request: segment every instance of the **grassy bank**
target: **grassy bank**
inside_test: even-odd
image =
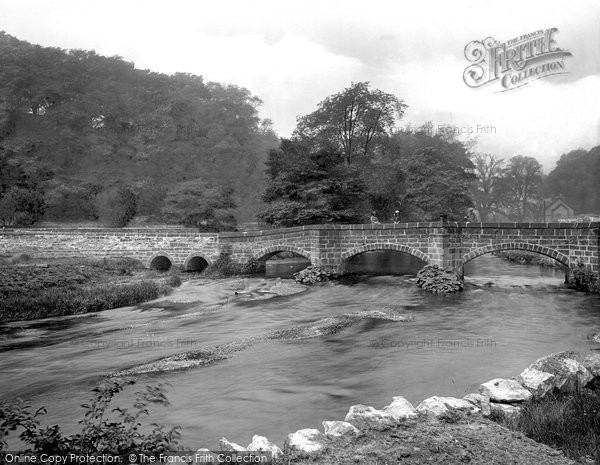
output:
[[[5,260],[0,266],[0,322],[50,317],[100,311],[143,302],[167,294],[182,283],[176,271],[167,275],[150,270],[145,270],[139,262],[127,259],[111,260],[90,260],[82,259],[54,260],[51,264],[30,262],[25,259],[15,260]]]
[[[530,252],[519,250],[510,250],[506,251],[496,252],[495,255],[511,262],[526,265],[535,265],[549,267],[559,268],[563,265],[551,258],[534,252]]]
[[[496,421],[512,430],[521,433],[537,442],[542,443],[563,451],[565,455],[575,460],[594,460],[595,464],[600,464],[600,390],[580,389],[572,394],[552,395],[546,398],[531,401],[526,403],[518,416],[510,417],[499,416]]]

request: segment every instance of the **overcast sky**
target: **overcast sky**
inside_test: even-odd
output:
[[[202,75],[206,80],[242,85],[264,101],[259,116],[271,119],[279,135],[288,137],[295,127],[296,117],[313,111],[322,99],[349,86],[351,82],[370,81],[372,86],[401,97],[409,106],[402,124],[418,125],[431,120],[435,126],[447,123],[476,136],[477,126],[493,126],[489,134],[480,133],[476,150],[490,152],[507,158],[517,154],[537,157],[549,172],[561,154],[577,148],[587,149],[600,144],[600,2],[595,0],[507,1],[352,1],[258,1],[238,0],[234,1],[18,0],[0,0],[0,29],[20,39],[46,46],[95,50],[102,55],[120,55],[140,68],[166,73],[187,72]],[[502,42],[527,33],[557,27],[556,44],[574,55],[565,61],[569,75],[538,80],[518,90],[498,94],[498,87],[468,88],[461,77],[468,63],[464,56],[465,44],[491,36]]]

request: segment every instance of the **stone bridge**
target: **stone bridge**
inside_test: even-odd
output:
[[[243,264],[252,259],[265,260],[281,251],[291,251],[307,258],[313,264],[319,264],[343,270],[346,261],[353,256],[367,251],[386,250],[410,254],[429,264],[434,264],[453,269],[462,276],[464,264],[481,255],[502,250],[526,250],[548,256],[563,264],[567,271],[581,264],[598,274],[600,249],[599,223],[462,223],[420,222],[422,223],[339,225],[313,225],[260,231],[238,232],[227,232],[216,234],[199,233],[192,229],[178,228],[135,228],[112,229],[105,228],[61,229],[6,229],[0,231],[0,255],[6,256],[22,252],[45,258],[72,256],[109,257],[130,257],[138,259],[150,268],[167,269],[174,265],[181,266],[187,271],[200,270],[213,263],[221,256],[228,255],[234,262]]]

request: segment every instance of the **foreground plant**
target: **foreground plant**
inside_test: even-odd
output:
[[[456,273],[439,267],[438,265],[425,265],[417,274],[417,286],[434,293],[442,293],[444,294],[462,291],[463,287],[463,283]]]
[[[151,424],[152,429],[145,433],[149,428],[143,424],[142,420],[149,415],[149,404],[166,406],[170,405],[164,391],[164,385],[146,386],[145,390],[137,392],[132,410],[120,407],[110,408],[115,396],[127,386],[135,384],[133,380],[111,379],[103,382],[92,390],[93,396],[90,402],[82,405],[85,411],[83,419],[79,422],[82,431],[69,436],[63,435],[60,426],[41,427],[39,419],[47,411],[43,407],[32,412],[29,402],[18,399],[11,403],[4,401],[0,402],[0,452],[6,451],[8,447],[6,439],[11,431],[20,430],[19,438],[27,447],[22,452],[34,454],[61,454],[70,453],[84,455],[110,454],[121,458],[121,463],[127,463],[128,454],[156,454],[168,452],[177,449],[181,435],[179,426],[168,429],[163,425]]]

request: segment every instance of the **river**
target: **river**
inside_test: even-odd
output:
[[[44,424],[60,424],[67,433],[73,432],[83,412],[79,405],[90,398],[89,390],[105,376],[172,355],[238,341],[251,341],[222,361],[185,370],[153,371],[136,376],[139,385],[169,383],[167,393],[172,407],[155,409],[151,421],[183,426],[183,444],[190,448],[213,447],[222,436],[246,446],[254,434],[262,434],[281,445],[286,434],[301,428],[322,426],[320,421],[342,419],[351,405],[361,403],[382,408],[395,395],[402,395],[415,404],[432,395],[460,396],[477,391],[479,384],[495,377],[512,377],[538,357],[562,350],[599,350],[590,335],[600,330],[600,296],[579,293],[559,287],[565,277],[560,270],[511,264],[488,254],[467,264],[465,292],[449,296],[434,296],[417,289],[409,275],[361,276],[350,280],[315,286],[300,294],[266,299],[270,294],[253,292],[255,299],[245,292],[277,281],[261,278],[219,280],[208,283],[190,281],[166,298],[135,307],[122,308],[94,314],[4,324],[0,326],[0,391],[2,399],[29,398],[34,406],[47,406]],[[284,328],[329,327],[333,317],[333,329],[312,337],[260,337]],[[124,405],[132,399],[132,387],[115,404]],[[368,317],[373,310],[391,317]],[[401,321],[404,316],[412,316],[414,321]]]

